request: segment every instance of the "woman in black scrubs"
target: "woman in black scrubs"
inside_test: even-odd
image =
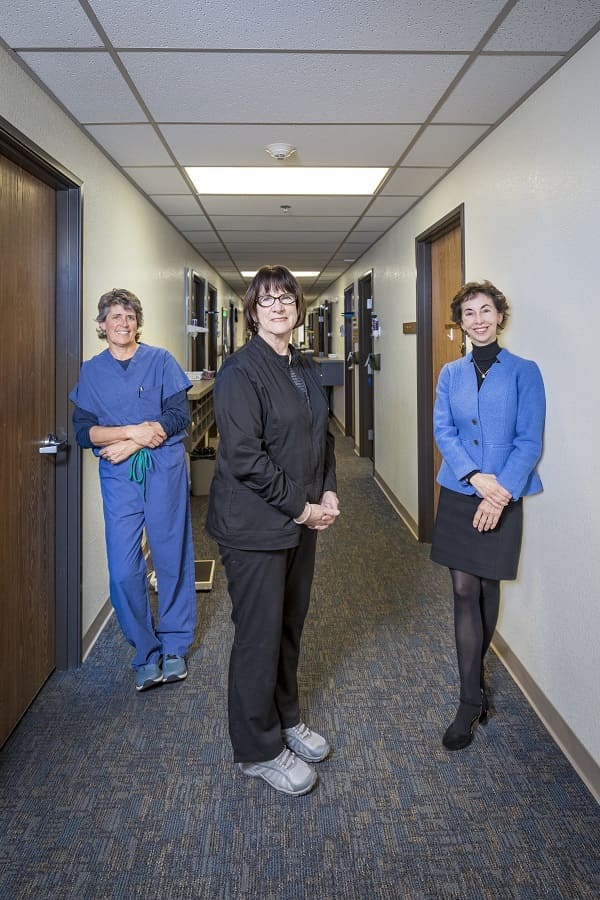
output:
[[[245,775],[261,778],[277,790],[295,797],[310,791],[318,779],[312,764],[323,760],[330,752],[328,741],[302,722],[299,706],[297,672],[301,636],[309,604],[315,558],[317,532],[330,526],[338,515],[333,437],[329,431],[328,403],[315,363],[290,345],[292,330],[304,321],[305,309],[301,288],[292,274],[283,266],[264,266],[257,272],[244,298],[244,317],[253,339],[226,360],[217,375],[214,392],[215,413],[220,437],[215,478],[210,491],[207,530],[218,543],[227,576],[235,632],[229,667],[229,725],[235,760]]]
[[[451,302],[451,316],[470,339],[474,349],[461,359],[445,365],[439,376],[434,413],[434,435],[443,459],[437,478],[441,488],[430,558],[449,568],[453,584],[455,637],[460,678],[460,700],[456,716],[443,736],[443,745],[450,750],[462,749],[472,742],[475,723],[487,720],[488,704],[484,681],[484,659],[495,629],[499,610],[500,580],[516,578],[522,537],[522,497],[543,490],[536,466],[541,454],[545,412],[545,397],[542,377],[535,363],[512,354],[498,345],[497,334],[504,327],[509,311],[505,295],[488,281],[467,283]]]

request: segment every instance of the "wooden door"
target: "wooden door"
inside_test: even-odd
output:
[[[218,331],[219,327],[218,316],[217,290],[209,283],[208,288],[207,321],[206,326],[208,328],[207,339],[207,351],[208,369],[216,371],[218,364]]]
[[[0,542],[0,576],[2,587],[0,606],[0,745],[2,745],[55,666],[55,456],[38,453],[43,439],[55,429],[55,298],[56,240],[56,191],[4,157],[0,155],[0,307],[2,314],[0,341],[1,408],[0,419],[0,502],[3,538]]]
[[[358,321],[359,355],[358,387],[359,399],[359,456],[374,459],[374,378],[372,369],[368,364],[370,356],[373,350],[372,325],[373,299],[373,284],[372,271],[358,280]]]
[[[434,402],[438,376],[444,364],[459,358],[463,351],[462,333],[460,327],[452,323],[450,317],[450,302],[462,285],[462,229],[460,223],[450,231],[435,240],[431,245],[431,360],[433,393],[432,402]],[[436,478],[441,462],[439,451],[434,441],[433,466],[432,476],[434,493],[434,514],[437,509],[439,489]]]
[[[355,436],[354,417],[354,372],[355,368],[353,360],[354,293],[354,286],[351,285],[344,290],[344,345],[345,367],[344,389],[345,431],[346,436]]]

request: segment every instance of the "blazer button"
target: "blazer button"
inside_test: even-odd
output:
[[[478,424],[478,420],[474,418],[471,420],[473,425],[477,425]]]
[[[479,445],[479,441],[476,439],[475,438],[473,442],[475,446]]]

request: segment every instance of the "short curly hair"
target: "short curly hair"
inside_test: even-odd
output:
[[[98,304],[98,314],[95,320],[98,323],[104,323],[111,307],[115,305],[120,305],[125,308],[132,309],[136,316],[137,328],[135,339],[139,343],[140,334],[143,323],[143,312],[141,303],[138,297],[133,293],[125,289],[114,289],[101,295]],[[96,330],[99,339],[103,340],[107,339],[105,330],[98,327]]]
[[[487,280],[480,282],[469,282],[464,285],[454,297],[450,304],[451,314],[451,318],[454,323],[460,325],[462,320],[462,306],[464,302],[471,299],[478,294],[483,294],[492,300],[498,313],[502,314],[503,318],[497,327],[499,332],[504,328],[508,317],[510,313],[509,303],[505,295],[493,284]]]
[[[298,316],[294,328],[304,324],[306,313],[306,307],[301,286],[291,272],[283,265],[265,265],[256,272],[250,285],[246,292],[243,304],[243,312],[246,325],[250,332],[254,334],[258,333],[258,324],[255,317],[256,303],[261,290],[268,292],[275,290],[292,294],[296,297],[296,305]]]

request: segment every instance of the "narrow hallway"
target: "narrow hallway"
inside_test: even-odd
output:
[[[342,515],[334,527],[320,536],[312,605],[304,638],[300,678],[303,718],[330,739],[334,753],[319,766],[320,782],[311,794],[294,800],[275,793],[259,780],[244,778],[231,763],[226,714],[226,677],[231,628],[224,572],[217,561],[213,592],[198,594],[199,621],[187,681],[136,695],[128,667],[130,652],[112,618],[81,670],[55,673],[0,754],[0,898],[182,898],[273,898],[375,898],[593,898],[600,892],[600,817],[597,805],[494,655],[487,670],[496,714],[465,751],[450,754],[441,747],[441,735],[453,715],[457,686],[449,575],[428,560],[429,546],[417,544],[370,477],[371,464],[354,456],[349,439],[337,436],[338,476]],[[217,555],[203,528],[205,499],[192,499],[197,557]]]

